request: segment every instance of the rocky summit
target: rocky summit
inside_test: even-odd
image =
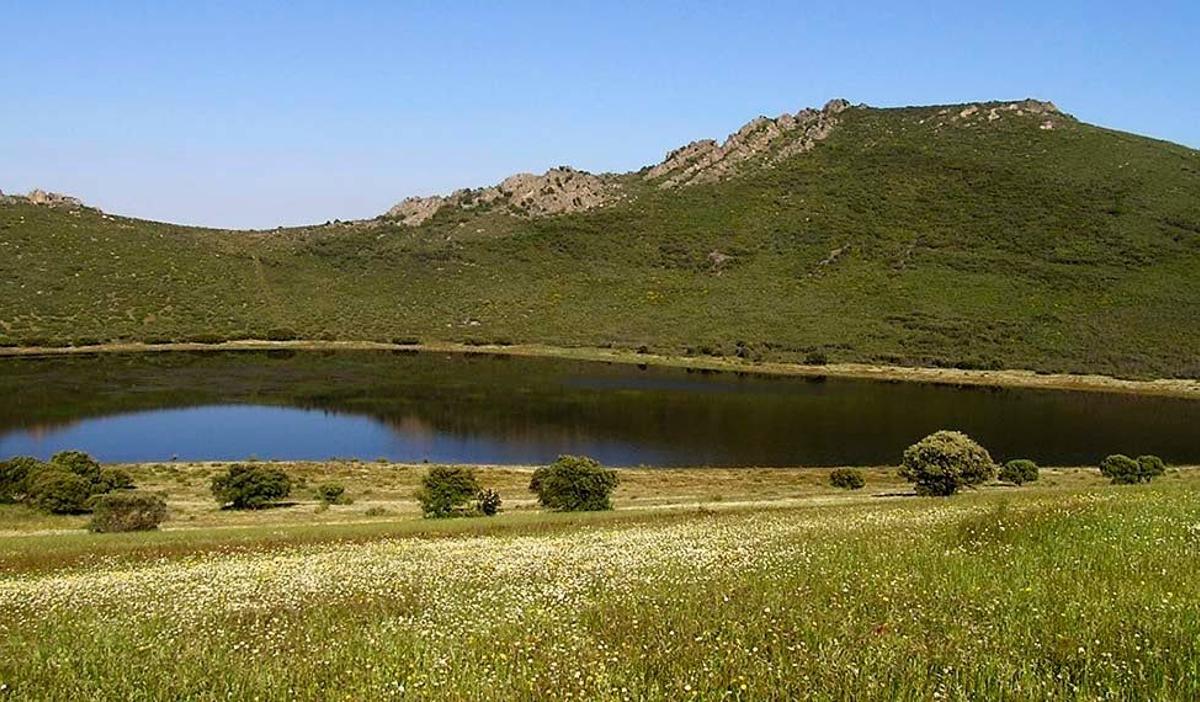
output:
[[[758,168],[769,168],[808,151],[834,133],[848,109],[870,109],[865,103],[853,107],[848,99],[831,99],[821,109],[806,108],[772,118],[759,115],[719,142],[714,139],[697,140],[669,152],[662,161],[635,174],[594,174],[562,165],[541,175],[523,173],[510,176],[495,186],[458,190],[446,196],[409,197],[391,208],[384,216],[409,227],[424,224],[445,208],[465,210],[497,208],[524,219],[580,212],[600,207],[631,196],[631,180],[637,179],[666,190],[721,181]],[[1013,102],[980,103],[939,109],[934,115],[917,120],[919,124],[968,127],[993,123],[1005,118],[1041,118],[1037,126],[1048,131],[1069,118],[1051,102],[1029,99]]]

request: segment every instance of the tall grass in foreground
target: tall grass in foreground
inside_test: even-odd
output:
[[[735,514],[699,514],[683,521],[589,528],[531,536],[511,535],[297,547],[271,552],[11,577],[0,580],[0,683],[13,699],[291,699],[295,698],[556,699],[1196,699],[1200,689],[1200,495],[1181,488],[1155,486],[1052,495],[979,496]]]

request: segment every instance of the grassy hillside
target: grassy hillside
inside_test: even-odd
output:
[[[723,182],[662,191],[635,173],[620,177],[626,198],[593,211],[526,220],[500,211],[444,210],[417,229],[382,220],[270,232],[219,232],[125,219],[96,212],[15,204],[0,206],[0,343],[15,345],[281,337],[385,340],[535,342],[559,345],[645,347],[661,353],[740,354],[752,359],[797,360],[820,350],[832,361],[1023,368],[1136,376],[1200,377],[1200,151],[1065,120],[1046,130],[1033,115],[980,123],[948,122],[932,108],[847,110],[831,136],[806,153]]]

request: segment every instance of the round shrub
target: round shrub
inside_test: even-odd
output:
[[[529,489],[537,494],[539,503],[544,507],[559,511],[597,511],[611,509],[611,495],[620,480],[615,470],[603,467],[592,458],[563,455],[550,465],[538,468],[532,476]]]
[[[83,478],[91,485],[97,485],[101,478],[101,465],[86,452],[72,450],[57,453],[50,459],[50,465],[73,473]]]
[[[100,471],[97,482],[93,486],[93,494],[101,494],[116,490],[133,490],[136,486],[130,473],[124,469],[116,468],[104,468]]]
[[[988,451],[962,432],[942,430],[929,435],[904,451],[900,475],[907,480],[914,483],[918,495],[935,496],[950,496],[962,487],[979,484],[995,477],[995,466]]]
[[[1006,462],[1000,469],[998,475],[999,479],[1018,485],[1037,481],[1039,476],[1039,467],[1034,461],[1027,459],[1016,459]]]
[[[1101,463],[1099,469],[1103,476],[1110,478],[1112,484],[1131,484],[1140,482],[1140,468],[1135,460],[1123,454],[1108,455]]]
[[[474,470],[468,467],[458,466],[432,466],[422,478],[422,485],[416,495],[425,517],[438,518],[468,514],[465,506],[480,492]]]
[[[27,501],[32,507],[54,514],[79,514],[87,511],[88,501],[92,494],[92,486],[89,481],[77,474],[57,467],[49,467],[35,472],[29,477]]]
[[[274,502],[290,495],[291,479],[281,470],[259,466],[238,464],[232,466],[223,474],[213,478],[211,488],[214,499],[224,507],[235,509],[261,509],[269,506]]]
[[[345,487],[338,483],[325,483],[318,486],[315,493],[318,500],[324,504],[329,505],[345,505],[352,504],[353,500],[345,494]]]
[[[165,500],[160,496],[149,492],[121,491],[101,495],[94,500],[92,520],[88,528],[94,532],[123,532],[152,530],[157,528],[166,517],[167,511]]]
[[[1143,455],[1136,458],[1145,482],[1149,481],[1164,474],[1166,467],[1164,462],[1160,457],[1153,455]]]
[[[26,499],[27,483],[30,476],[45,465],[35,458],[26,456],[16,456],[0,463],[0,503],[15,503]]]
[[[479,513],[485,516],[493,516],[499,512],[502,502],[501,497],[498,491],[489,488],[480,490],[477,495],[476,500],[476,508]]]
[[[1142,456],[1135,460],[1123,454],[1115,454],[1107,457],[1100,463],[1100,473],[1109,478],[1112,484],[1132,484],[1147,483],[1165,472],[1165,466],[1161,459],[1155,456],[1148,455]]]
[[[865,484],[865,476],[861,470],[850,468],[838,468],[830,472],[829,481],[833,487],[850,490],[854,490],[861,489]]]

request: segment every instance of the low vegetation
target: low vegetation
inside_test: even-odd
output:
[[[528,489],[536,494],[540,505],[551,510],[562,511],[598,511],[612,509],[611,496],[619,481],[617,471],[601,466],[596,460],[586,457],[563,455],[552,464],[534,470]]]
[[[353,503],[353,500],[347,495],[345,486],[339,483],[327,482],[329,483],[323,483],[316,488],[315,495],[320,502],[327,505],[348,505]]]
[[[999,469],[997,478],[1012,483],[1018,486],[1037,481],[1039,476],[1039,468],[1036,462],[1028,459],[1014,459],[1007,462]]]
[[[264,466],[237,464],[232,466],[223,474],[212,479],[211,491],[218,504],[231,509],[262,509],[271,506],[289,495],[292,485],[290,478],[283,470]]]
[[[89,531],[101,533],[143,531],[156,529],[166,519],[167,511],[166,502],[161,496],[146,492],[131,491],[110,493],[102,495],[95,501]]]
[[[483,516],[494,516],[500,512],[503,502],[500,494],[497,490],[489,488],[483,488],[478,491],[476,498],[476,511]]]
[[[830,482],[831,486],[842,489],[851,490],[857,490],[863,488],[866,482],[865,477],[862,471],[858,469],[848,468],[840,468],[830,471]]]

